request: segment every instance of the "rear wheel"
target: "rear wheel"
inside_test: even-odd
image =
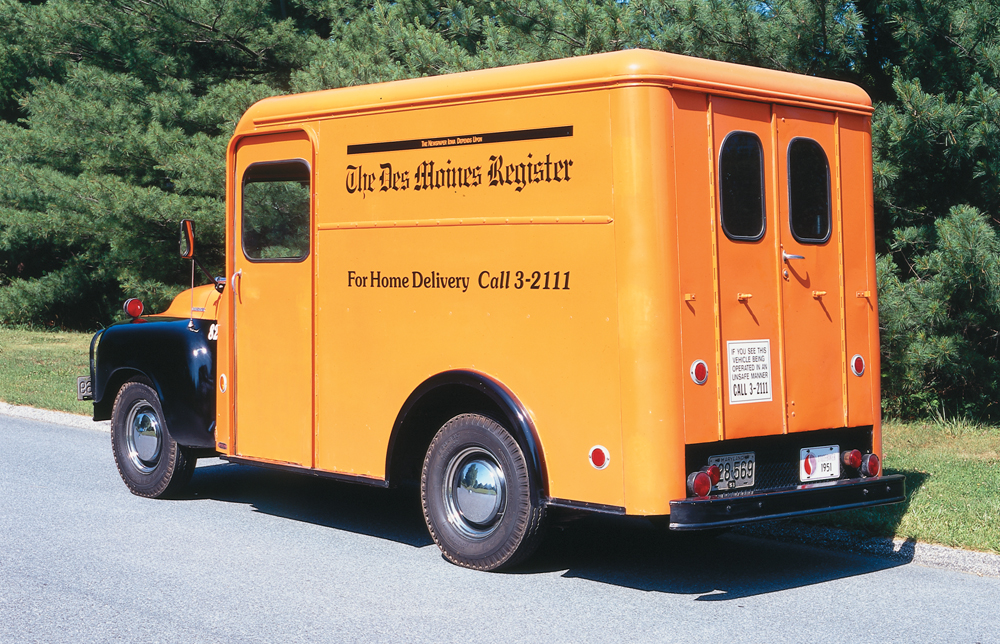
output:
[[[144,382],[130,381],[123,386],[116,397],[112,413],[112,444],[113,452],[120,475],[133,494],[144,497],[157,498],[175,494],[190,480],[197,460],[171,438],[163,418],[162,409],[155,391]]]
[[[526,461],[518,443],[502,425],[482,415],[465,414],[453,418],[440,429],[428,449],[421,476],[421,494],[424,517],[431,535],[447,559],[461,566],[482,570],[493,570],[514,565],[532,554],[541,540],[545,511],[532,484]]]

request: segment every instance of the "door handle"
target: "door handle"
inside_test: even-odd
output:
[[[782,250],[782,260],[785,264],[791,259],[805,259],[805,257],[801,255],[788,254],[786,251]]]
[[[229,281],[234,294],[239,300],[241,295],[242,273],[242,269],[238,269],[232,276]],[[239,277],[239,288],[236,281]]]

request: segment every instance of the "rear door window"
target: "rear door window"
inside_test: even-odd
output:
[[[730,239],[756,241],[762,238],[765,232],[766,218],[765,213],[763,151],[760,139],[754,133],[737,131],[729,134],[722,145],[719,161],[721,223],[725,233]]]
[[[788,148],[788,180],[790,228],[795,239],[803,243],[823,243],[829,239],[831,228],[830,176],[828,159],[822,147],[817,141],[807,138],[796,138],[791,141]]]

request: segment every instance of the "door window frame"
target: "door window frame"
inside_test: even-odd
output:
[[[752,131],[738,130],[732,130],[726,134],[719,148],[718,157],[718,175],[719,213],[720,225],[727,238],[734,241],[756,242],[764,238],[767,232],[767,213],[765,163],[764,147],[759,135]],[[748,135],[756,142],[759,155],[760,181],[760,205],[761,227],[759,234],[749,236],[732,234],[726,226],[726,201],[724,197],[725,190],[723,184],[725,176],[722,169],[723,154],[730,139],[735,135]]]
[[[788,197],[788,224],[791,235],[798,243],[818,245],[827,243],[831,239],[833,229],[831,171],[829,156],[820,142],[812,138],[804,136],[796,136],[789,140],[786,152],[786,178]],[[793,145],[798,141],[806,141],[812,143],[822,153],[825,162],[826,176],[826,234],[824,238],[800,237],[796,230],[793,222],[794,212],[792,194],[793,188],[791,154]]]
[[[238,214],[238,222],[240,234],[240,248],[246,260],[253,263],[300,263],[306,261],[311,254],[313,231],[312,226],[313,196],[313,176],[311,164],[306,159],[295,158],[293,159],[281,159],[270,161],[260,161],[249,164],[243,171],[239,184],[240,188],[240,206]],[[246,178],[254,168],[261,166],[278,167],[294,165],[305,166],[309,179],[309,217],[307,249],[303,255],[295,257],[267,258],[255,258],[248,254],[245,245],[244,212],[244,203],[245,189],[248,183]],[[249,183],[263,183],[267,180],[251,181]]]

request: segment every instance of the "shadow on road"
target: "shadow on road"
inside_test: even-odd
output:
[[[563,576],[653,592],[699,595],[698,601],[732,600],[866,574],[906,564],[906,555],[891,559],[827,550],[805,545],[779,542],[731,533],[713,537],[700,533],[677,533],[663,530],[640,518],[594,516],[562,521],[557,514],[540,549],[528,562],[507,573],[517,575],[562,572]],[[434,545],[424,525],[417,488],[384,490],[296,474],[212,461],[199,466],[190,485],[189,499],[205,498],[248,505],[258,512],[419,547]]]
[[[188,489],[190,499],[205,498],[248,505],[258,512],[393,541],[416,547],[434,545],[423,522],[418,488],[383,489],[335,481],[323,478],[216,461],[199,463]]]
[[[698,601],[718,601],[760,595],[874,572],[906,564],[906,557],[887,559],[727,533],[715,537],[697,532],[679,533],[656,528],[644,520],[594,516],[551,531],[538,554],[517,572],[526,573],[565,569],[564,576],[591,580],[645,591],[699,595]]]

